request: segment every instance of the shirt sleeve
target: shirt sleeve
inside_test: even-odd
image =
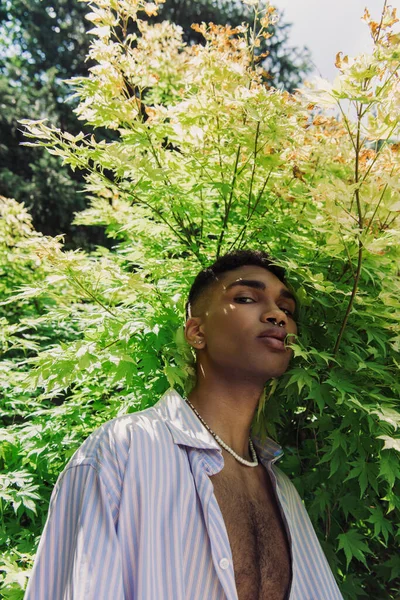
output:
[[[24,598],[26,600],[124,600],[121,554],[115,524],[113,518],[109,494],[96,469],[92,464],[80,464],[76,466],[69,466],[60,476],[52,495],[48,517],[39,546],[31,577]]]

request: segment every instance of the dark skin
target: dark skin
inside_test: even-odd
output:
[[[252,420],[266,382],[281,375],[287,370],[292,354],[291,350],[272,347],[269,339],[257,337],[266,330],[283,321],[283,328],[287,334],[297,334],[297,326],[294,320],[295,301],[282,293],[290,294],[288,288],[271,272],[259,266],[244,266],[223,274],[199,307],[192,310],[193,316],[187,320],[185,331],[187,340],[197,351],[197,382],[189,397],[209,426],[234,450],[242,457],[249,458],[248,441]],[[258,281],[266,289],[237,285],[242,281]]]
[[[259,336],[268,331],[284,331],[290,341],[290,334],[297,334],[297,326],[294,319],[295,301],[287,287],[271,272],[261,267],[248,265],[223,273],[192,309],[192,316],[187,320],[185,332],[187,341],[196,349],[197,363],[197,383],[188,398],[212,430],[241,457],[251,461],[248,442],[251,424],[266,382],[283,374],[287,369],[293,352],[278,340]],[[240,600],[284,600],[289,589],[291,570],[288,541],[269,473],[261,464],[254,468],[244,466],[223,449],[224,467],[219,473],[211,477],[215,495],[225,522],[232,551],[238,596]]]

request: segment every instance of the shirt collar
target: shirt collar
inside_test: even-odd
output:
[[[221,454],[221,448],[213,437],[203,425],[193,411],[180,395],[174,389],[170,389],[164,395],[155,406],[155,407],[161,414],[167,426],[170,431],[175,444],[201,449],[218,450]],[[274,462],[282,457],[283,451],[280,445],[269,437],[262,439],[258,437],[253,437],[253,442],[262,463],[270,462]]]
[[[155,406],[161,413],[172,435],[174,443],[196,448],[209,449],[221,449],[213,437],[202,424],[189,406],[179,394],[174,390],[170,388]]]

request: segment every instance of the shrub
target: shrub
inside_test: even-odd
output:
[[[399,358],[399,143],[399,35],[394,31],[395,11],[386,6],[379,23],[364,13],[373,41],[373,52],[353,59],[337,54],[338,77],[333,84],[319,79],[293,95],[266,87],[257,48],[275,14],[272,8],[254,3],[254,28],[196,25],[207,41],[205,46],[185,46],[179,29],[168,23],[149,25],[141,16],[157,10],[157,3],[100,0],[91,4],[92,36],[90,77],[71,80],[78,102],[77,115],[94,129],[92,136],[68,134],[41,122],[24,122],[31,141],[62,157],[65,164],[84,170],[91,207],[76,216],[75,223],[104,226],[116,246],[91,253],[63,251],[60,239],[26,237],[24,242],[41,262],[40,285],[18,282],[2,306],[7,307],[23,302],[22,313],[35,302],[45,302],[42,314],[30,318],[30,328],[55,326],[58,338],[40,339],[36,348],[24,349],[26,318],[6,334],[17,339],[4,355],[3,366],[16,387],[3,398],[7,438],[3,460],[19,479],[6,479],[4,490],[6,538],[12,549],[5,553],[5,590],[17,589],[9,573],[29,565],[33,537],[39,535],[54,478],[83,438],[100,423],[116,415],[150,406],[170,384],[185,392],[191,384],[193,370],[189,351],[182,341],[183,307],[190,281],[202,266],[232,248],[250,247],[267,249],[285,269],[300,302],[300,336],[293,345],[295,357],[288,373],[267,385],[265,406],[253,426],[275,438],[286,448],[281,467],[289,474],[304,499],[324,549],[345,598],[393,598],[400,592],[399,527],[399,423],[397,370]],[[46,499],[37,514],[18,495],[21,488]],[[114,141],[96,140],[96,127],[113,129]],[[16,531],[16,521],[25,528],[22,538]],[[128,22],[135,26],[135,33],[127,33]],[[19,419],[10,419],[17,404]]]

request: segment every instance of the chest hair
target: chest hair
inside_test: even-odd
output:
[[[243,479],[236,473],[224,470],[211,477],[215,495],[225,523],[232,552],[234,567],[235,579],[239,600],[286,600],[291,578],[290,552],[285,528],[268,474],[262,466],[252,479]]]

